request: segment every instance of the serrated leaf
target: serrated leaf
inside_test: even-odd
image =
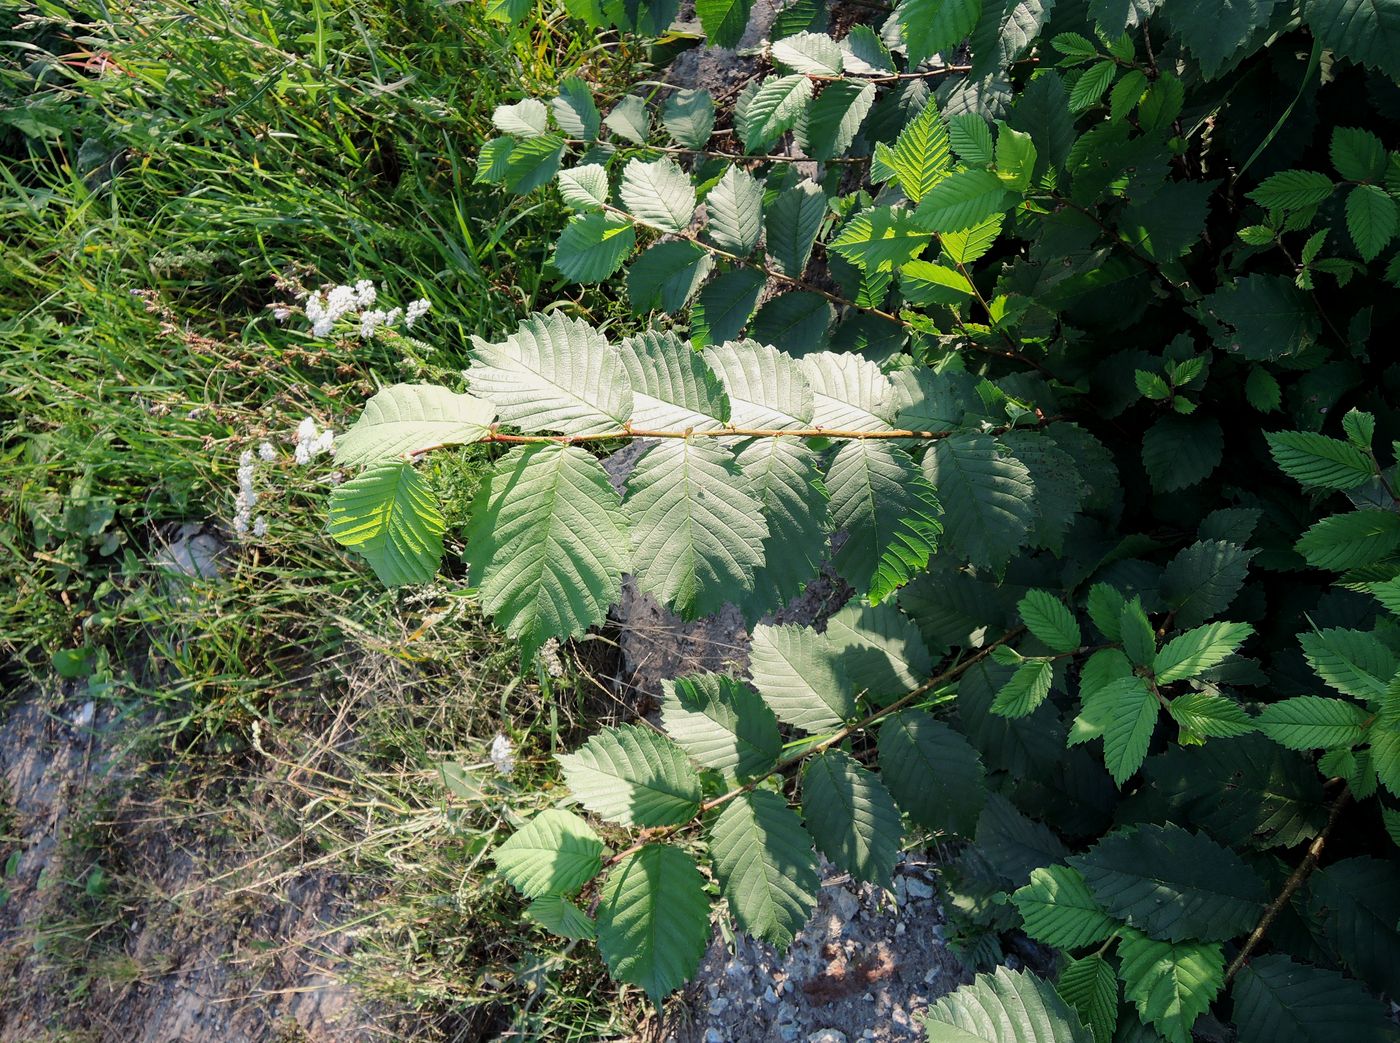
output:
[[[819,848],[837,865],[863,881],[884,885],[889,881],[898,858],[903,832],[898,809],[888,792],[876,777],[841,750],[830,749],[808,759],[802,773],[802,806],[804,819]]]
[[[779,192],[765,212],[766,252],[780,273],[793,277],[802,277],[826,212],[826,198],[820,187],[810,180],[805,180],[790,188]]]
[[[601,211],[607,204],[610,189],[606,169],[598,164],[586,164],[567,170],[561,170],[557,176],[558,185],[561,197],[570,209],[578,212]]]
[[[982,7],[981,0],[901,0],[893,15],[908,50],[908,57],[911,67],[936,54],[949,50],[968,36],[977,23]]]
[[[654,308],[674,313],[683,309],[713,268],[712,256],[701,247],[689,241],[675,240],[655,244],[642,253],[630,266],[627,278],[628,294],[634,314],[642,315]]]
[[[708,218],[707,233],[711,241],[721,249],[739,256],[747,256],[756,248],[763,229],[763,186],[750,174],[732,165],[705,197],[705,204]]]
[[[813,425],[833,431],[877,432],[891,430],[889,420],[894,416],[894,389],[889,379],[872,360],[844,352],[815,352],[802,356],[799,365],[813,392]]]
[[[855,716],[857,708],[849,683],[839,672],[825,635],[801,626],[760,624],[754,628],[749,660],[749,672],[754,685],[780,720],[810,733],[834,729]]]
[[[1348,490],[1364,484],[1371,479],[1373,470],[1369,459],[1363,451],[1352,445],[1314,432],[1284,431],[1266,435],[1275,462],[1290,477],[1309,488]]]
[[[926,566],[942,528],[938,522],[939,502],[911,457],[905,451],[882,441],[852,439],[839,446],[824,482],[830,498],[830,517],[833,530],[847,535],[832,558],[838,572],[874,603],[879,603]]]
[[[743,114],[741,134],[745,150],[750,153],[761,151],[783,133],[791,129],[803,113],[812,95],[812,81],[802,74],[768,77],[751,96]]]
[[[1306,0],[1302,7],[1304,19],[1321,44],[1345,58],[1382,71],[1393,80],[1400,77],[1400,29],[1396,24],[1392,7],[1386,3],[1360,2],[1356,0]]]
[[[523,138],[537,137],[546,133],[548,129],[548,111],[545,105],[536,99],[528,98],[517,103],[497,106],[493,112],[491,119],[494,126],[503,133]]]
[[[710,430],[725,426],[731,415],[728,397],[718,378],[699,355],[671,331],[649,330],[624,340],[618,348],[633,389],[632,426],[640,430]]]
[[[761,789],[744,793],[728,804],[709,826],[709,850],[722,891],[737,925],[748,934],[773,944],[780,952],[786,949],[815,909],[820,882],[812,840],[796,814],[780,794]]]
[[[1194,627],[1225,610],[1232,602],[1242,586],[1255,551],[1247,551],[1235,544],[1222,540],[1201,540],[1178,553],[1164,570],[1161,586],[1162,595],[1167,604],[1175,613],[1176,622],[1182,627]]]
[[[813,391],[798,361],[769,346],[750,341],[725,343],[705,349],[704,358],[725,385],[730,398],[732,423],[736,428],[769,430],[810,427],[814,413]]]
[[[1174,941],[1188,940],[1222,941],[1247,932],[1256,924],[1268,897],[1263,881],[1231,850],[1202,835],[1174,825],[1160,826],[1147,824],[1119,831],[1101,840],[1085,854],[1069,858],[1070,864],[1079,870],[1096,899],[1110,915],[1156,938]]]
[[[1299,963],[1279,952],[1255,957],[1242,965],[1232,988],[1233,1017],[1240,1043],[1276,1043],[1285,1039],[1293,1043],[1382,1043],[1393,1038],[1393,1027],[1387,1012],[1361,984],[1335,972]]]
[[[1363,260],[1369,262],[1378,256],[1395,235],[1400,218],[1395,201],[1381,188],[1375,185],[1366,184],[1353,187],[1348,194],[1345,207],[1348,231],[1352,240]]]
[[[590,89],[580,78],[571,76],[559,82],[559,95],[550,103],[556,122],[563,133],[587,142],[593,142],[601,130],[601,118]]]
[[[696,344],[714,344],[730,340],[737,336],[749,320],[765,284],[765,274],[752,268],[732,269],[711,280],[699,293],[698,306],[692,313],[692,335],[701,334]]]
[[[890,150],[887,160],[896,180],[906,197],[916,204],[946,175],[950,167],[950,142],[947,129],[935,105],[929,103],[904,128]]]
[[[1170,715],[1187,732],[1194,737],[1210,737],[1227,738],[1245,734],[1255,730],[1255,723],[1241,706],[1228,697],[1207,693],[1190,693],[1173,699],[1168,707]]]
[[[1157,941],[1128,928],[1119,946],[1120,965],[1119,974],[1125,985],[1125,998],[1133,1001],[1143,1021],[1153,1026],[1170,1043],[1191,1043],[1191,1027],[1223,987],[1224,958],[1219,944]]]
[[[667,439],[645,451],[630,477],[623,507],[632,523],[632,568],[639,589],[651,593],[686,620],[715,612],[739,590],[752,590],[754,569],[763,563],[762,550],[768,531],[758,501],[754,499],[732,455],[711,440]]]
[[[1000,689],[990,711],[1001,716],[1018,718],[1028,716],[1043,702],[1049,692],[1053,678],[1053,665],[1044,660],[1028,660],[1018,665],[1014,674]]]
[[[1253,274],[1228,283],[1204,299],[1201,306],[1204,312],[1221,323],[1215,334],[1215,341],[1224,350],[1254,361],[1274,360],[1298,353],[1315,340],[1318,326],[1317,312],[1307,295],[1288,278],[1258,274]]]
[[[975,291],[972,285],[965,275],[943,265],[917,259],[900,267],[900,287],[903,295],[911,304],[924,306],[932,304],[956,306],[972,297]]]
[[[1361,706],[1340,699],[1310,696],[1299,696],[1265,706],[1258,719],[1258,727],[1265,735],[1291,749],[1300,750],[1346,748],[1358,744],[1365,736],[1369,715]]]
[[[1344,694],[1365,700],[1383,697],[1389,689],[1388,681],[1397,671],[1396,656],[1372,634],[1341,628],[1331,628],[1312,633],[1299,634],[1299,640],[1309,665],[1327,683]]]
[[[1011,898],[1024,921],[1023,928],[1029,936],[1046,945],[1067,950],[1079,948],[1103,942],[1112,936],[1119,925],[1096,900],[1079,872],[1070,866],[1056,865],[1032,870],[1029,882],[1014,892]]]
[[[434,576],[442,555],[445,524],[437,503],[419,472],[408,461],[376,463],[357,478],[335,487],[330,500],[328,532],[337,542],[363,555],[381,582],[390,587],[414,583],[428,583]]]
[[[571,219],[559,237],[551,261],[568,280],[581,283],[599,282],[614,274],[631,253],[636,243],[635,227],[626,219],[601,213],[584,213]]]
[[[1080,75],[1070,92],[1068,102],[1071,112],[1082,112],[1097,105],[1116,74],[1117,66],[1113,60],[1103,60],[1090,67]]]
[[[1101,735],[1104,741],[1104,761],[1109,773],[1120,787],[1141,767],[1157,721],[1159,704],[1140,677],[1130,676],[1110,682],[1090,695],[1085,695],[1076,728],[1084,732],[1086,738]]]
[[[880,726],[878,743],[881,778],[902,810],[914,820],[931,829],[967,836],[974,830],[986,797],[983,765],[977,753],[963,737],[922,710],[904,710],[886,719]]]
[[[752,0],[697,0],[696,12],[711,46],[731,48],[738,44],[748,23]]]
[[[637,144],[645,144],[650,133],[651,119],[644,99],[632,94],[620,100],[604,119],[604,123],[615,135]]]
[[[770,531],[763,548],[764,565],[755,571],[755,600],[764,605],[764,611],[793,599],[819,571],[827,530],[826,494],[821,479],[820,456],[803,442],[777,437],[753,440],[738,453],[738,465],[750,483],[753,495],[760,501]],[[749,613],[750,620],[763,612]]]
[[[914,223],[928,232],[964,232],[975,228],[1008,209],[1015,199],[995,173],[987,170],[968,169],[954,172],[938,182],[924,194],[914,214]]]
[[[889,272],[917,258],[927,246],[932,235],[916,226],[907,211],[881,207],[862,212],[847,222],[838,236],[829,242],[828,248],[863,270],[869,272]]]
[[[828,34],[809,32],[801,32],[773,42],[771,52],[773,61],[792,72],[827,77],[839,77],[844,70],[841,48]]]
[[[710,935],[709,906],[703,880],[693,860],[680,849],[667,845],[648,843],[612,868],[603,882],[597,917],[598,949],[614,978],[641,987],[655,1004],[687,982],[696,972]]]
[[[887,46],[869,25],[858,24],[852,26],[846,37],[840,41],[845,57],[845,69],[851,73],[870,76],[894,73],[896,70]]]
[[[972,79],[979,80],[1005,70],[1027,52],[1044,27],[1055,4],[1046,0],[984,0],[982,14],[971,36],[973,59]]]
[[[775,764],[782,745],[777,722],[772,712],[752,688],[731,677],[710,673],[662,681],[663,695],[659,709],[663,725],[668,735],[699,763],[739,778],[751,778],[770,770]]]
[[[1211,417],[1166,415],[1156,421],[1143,436],[1142,459],[1154,489],[1159,492],[1176,491],[1198,483],[1210,475],[1221,462],[1223,450],[1223,436],[1219,423]]]
[[[563,434],[594,434],[621,429],[631,418],[632,392],[620,354],[590,325],[557,312],[547,315],[537,313],[524,320],[513,335],[495,344],[473,335],[473,360],[467,375],[472,391],[494,403],[503,422],[519,426],[526,431],[556,431]]]
[[[986,167],[992,163],[994,156],[994,145],[990,129],[985,118],[978,114],[969,112],[956,115],[948,121],[950,142],[953,149],[967,166]]]
[[[682,232],[689,226],[696,204],[695,192],[690,179],[673,160],[664,158],[649,162],[631,159],[624,168],[619,193],[623,206],[634,218],[651,227],[667,232]]]
[[[555,134],[545,134],[532,138],[517,140],[500,161],[498,179],[509,190],[519,195],[524,195],[548,183],[558,171],[565,147],[564,140]],[[494,161],[491,168],[493,173],[498,171]]]
[[[1386,164],[1386,150],[1381,140],[1374,134],[1364,129],[1348,127],[1337,127],[1333,129],[1329,149],[1329,155],[1340,176],[1350,181],[1366,181],[1379,180],[1384,177]]]
[[[769,344],[782,350],[802,353],[824,345],[828,339],[827,332],[835,318],[835,310],[832,304],[818,293],[805,291],[793,291],[772,297],[760,307],[752,322],[752,336],[762,343]]]
[[[992,974],[978,975],[971,985],[965,985],[936,1001],[924,1016],[924,1025],[929,1043],[1093,1043],[1093,1036],[1079,1018],[1050,985],[1029,972],[1012,972],[1000,967]]]
[[[876,89],[874,84],[842,79],[826,84],[821,93],[811,104],[794,128],[795,135],[803,148],[812,158],[825,161],[847,152],[875,102]]]
[[[1400,544],[1400,516],[1389,510],[1360,510],[1325,518],[1311,526],[1297,542],[1295,548],[1313,567],[1339,571],[1365,567],[1385,560]]]
[[[470,508],[465,558],[473,585],[478,586],[482,609],[521,642],[523,656],[529,658],[549,637],[569,638],[603,622],[610,606],[620,597],[621,574],[629,568],[628,537],[618,498],[598,460],[581,449],[559,445],[521,445],[499,461],[490,478],[482,483]]]
[[[890,601],[875,606],[853,602],[830,617],[824,636],[826,645],[839,673],[853,690],[873,699],[904,694],[925,681],[932,670],[933,664],[916,625]]]
[[[440,386],[425,384],[396,384],[380,390],[367,402],[363,412],[352,427],[335,441],[334,449],[337,465],[355,467],[403,457],[434,447],[469,444],[487,436],[496,411],[490,403],[466,394],[458,394]]]
[[[601,870],[603,843],[583,818],[563,809],[547,809],[538,813],[495,850],[493,857],[499,871],[521,894],[531,898],[549,894],[560,895],[575,893]]]
[[[1064,653],[1072,652],[1082,644],[1082,636],[1078,624],[1070,610],[1055,596],[1045,591],[1032,589],[1019,601],[1018,608],[1022,620],[1033,635],[1053,651]]]
[[[1196,628],[1171,640],[1154,655],[1153,666],[1156,682],[1163,685],[1195,677],[1217,665],[1236,651],[1241,643],[1254,632],[1250,624],[1218,622]]]
[[[1055,988],[1060,997],[1078,1013],[1082,1021],[1092,1032],[1095,1043],[1111,1043],[1118,1023],[1119,993],[1117,978],[1112,965],[1100,955],[1092,955],[1082,959],[1069,961],[1061,972]]]
[[[709,91],[704,89],[681,89],[672,91],[667,98],[662,109],[662,122],[667,132],[679,146],[694,149],[704,149],[712,133],[715,120],[714,100]]]
[[[1214,79],[1234,64],[1235,56],[1246,48],[1260,28],[1268,25],[1274,0],[1188,0],[1185,4],[1174,5],[1170,14],[1173,28],[1200,64],[1206,79]]]
[[[644,827],[681,824],[696,816],[701,798],[700,780],[679,746],[650,728],[637,725],[626,725],[598,732],[574,753],[556,756],[571,794],[586,808],[604,818],[623,825]]]
[[[992,247],[1001,231],[1005,218],[1004,214],[999,213],[965,231],[951,232],[944,232],[939,237],[944,257],[956,264],[967,265],[981,259]]]
[[[1003,455],[994,439],[987,435],[963,434],[937,441],[924,458],[923,469],[944,508],[945,545],[974,564],[1003,570],[1016,550],[1024,544],[1035,517],[1034,489],[1028,469],[1013,457]]]
[[[596,928],[593,920],[570,901],[558,894],[544,894],[532,901],[525,911],[526,917],[557,936],[572,940],[593,940],[596,936]]]
[[[1394,861],[1365,857],[1353,857],[1331,864],[1310,877],[1307,913],[1314,926],[1314,935],[1354,976],[1380,992],[1394,996],[1400,986],[1400,938],[1395,927],[1400,920],[1400,875]]]

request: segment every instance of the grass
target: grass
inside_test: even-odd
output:
[[[262,841],[283,855],[230,873],[259,881],[318,865],[345,876],[359,900],[354,975],[362,991],[418,1015],[424,1038],[465,1038],[505,1030],[527,1039],[592,1039],[633,1030],[646,1012],[603,988],[598,966],[521,922],[518,902],[490,877],[486,855],[500,828],[549,797],[549,754],[568,743],[585,716],[605,710],[576,671],[557,681],[520,669],[514,652],[477,617],[452,570],[438,586],[404,597],[387,592],[321,534],[333,464],[292,465],[290,437],[303,415],[341,430],[378,384],[418,376],[453,380],[471,334],[496,335],[548,300],[597,316],[615,305],[557,286],[545,263],[558,212],[474,184],[474,155],[497,103],[547,91],[564,73],[581,72],[607,94],[630,80],[636,54],[556,18],[520,28],[486,20],[480,5],[404,0],[238,0],[225,4],[0,1],[0,157],[0,557],[0,650],[10,688],[37,682],[56,692],[55,669],[68,673],[67,697],[117,707],[139,736],[143,767],[133,785],[153,825],[201,840],[214,855]],[[156,968],[133,966],[123,947],[136,917],[193,915],[166,904],[124,815],[101,798],[71,811],[65,865],[87,869],[66,879],[58,914],[43,925],[44,957],[83,990],[71,1010]],[[392,301],[431,300],[424,350],[400,340],[318,342],[267,310],[295,287],[367,277]],[[257,473],[271,527],[265,540],[227,543],[218,577],[190,579],[153,565],[187,522],[227,541],[238,454],[268,439],[280,456]],[[437,767],[444,759],[479,764],[494,733],[505,730],[521,749],[519,770],[469,801],[445,791]],[[434,482],[459,503],[480,478],[482,456],[435,458]],[[16,841],[0,828],[0,866]],[[228,809],[214,831],[207,812],[215,803]],[[105,874],[95,893],[86,884],[95,865]]]

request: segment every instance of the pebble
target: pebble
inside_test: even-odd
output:
[[[763,999],[770,1004],[776,1004],[778,997],[773,987],[769,986],[765,991]]]
[[[792,1024],[779,1025],[778,1032],[783,1043],[795,1043],[799,1036],[799,1030],[797,1026]]]
[[[842,921],[849,922],[854,918],[860,907],[858,899],[843,888],[837,890],[832,901],[833,911]]]
[[[710,1015],[720,1015],[729,1007],[729,999],[720,997],[713,1000],[708,1007]]]
[[[826,1028],[813,1033],[808,1036],[807,1043],[847,1043],[847,1036],[842,1032],[832,1028]]]
[[[705,1043],[725,1043],[721,1034],[717,1029],[711,1028],[706,1031],[705,1037]]]
[[[904,878],[906,890],[910,897],[917,899],[931,899],[934,895],[934,889],[928,883],[913,877]]]

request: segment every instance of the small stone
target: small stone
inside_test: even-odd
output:
[[[835,914],[842,922],[848,922],[852,920],[860,908],[858,899],[842,887],[836,890],[832,900],[832,906]]]
[[[706,1043],[724,1043],[724,1039],[721,1033],[716,1028],[711,1028],[707,1030],[704,1038]]]
[[[931,899],[934,894],[934,890],[928,883],[913,877],[904,878],[906,890],[909,896],[915,899]]]
[[[932,984],[939,978],[939,970],[936,968],[929,970],[924,976],[922,981],[926,984]]]
[[[721,1014],[729,1007],[729,1000],[724,997],[720,997],[713,1000],[708,1007],[709,1013],[716,1016]]]
[[[847,1036],[842,1032],[833,1028],[828,1028],[819,1030],[809,1035],[807,1039],[807,1043],[847,1043]]]
[[[770,1004],[777,1004],[777,995],[773,987],[769,986],[765,991],[763,999]]]
[[[894,932],[897,937],[904,934],[906,930],[906,923],[900,922],[896,924]]]
[[[792,1024],[779,1025],[778,1032],[783,1043],[795,1043],[799,1036],[799,1030],[797,1026]]]

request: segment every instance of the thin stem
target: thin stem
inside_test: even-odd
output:
[[[634,146],[637,150],[658,152],[666,154],[682,156],[696,156],[729,160],[733,162],[762,163],[816,163],[839,164],[860,164],[869,163],[871,156],[836,157],[820,160],[805,156],[789,156],[769,154],[749,155],[716,150],[647,144]],[[578,139],[564,139],[567,145],[586,146],[593,143]]]
[[[965,660],[913,689],[891,704],[841,729],[824,739],[780,761],[765,774],[700,805],[697,814],[685,822],[669,826],[643,830],[640,839],[603,862],[603,868],[608,868],[640,850],[645,845],[671,836],[701,820],[708,813],[731,802],[772,777],[813,755],[824,751],[910,705],[926,693],[955,679],[986,657],[997,647],[1014,639],[1024,631],[1025,627],[1015,627]]]
[[[1350,789],[1346,787],[1333,803],[1326,825],[1310,845],[1304,858],[1289,877],[1278,895],[1265,911],[1238,954],[1228,967],[1224,979],[1227,984],[1233,979],[1263,939],[1268,929],[1297,890],[1316,867],[1325,844],[1342,812],[1351,799]]]

